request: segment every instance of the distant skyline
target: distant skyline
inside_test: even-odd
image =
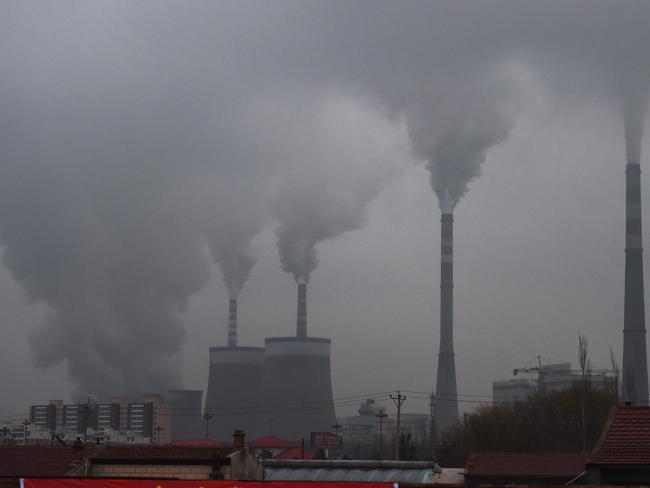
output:
[[[209,347],[227,344],[228,297],[240,286],[238,345],[262,346],[266,336],[295,335],[295,277],[309,268],[308,335],[331,338],[334,398],[394,390],[430,392],[434,386],[438,346],[439,208],[433,188],[445,169],[426,170],[441,159],[457,171],[458,151],[442,152],[432,147],[449,139],[476,149],[468,157],[477,168],[455,210],[455,353],[461,411],[490,398],[492,381],[506,378],[539,355],[555,361],[577,361],[578,333],[587,335],[594,367],[609,368],[609,345],[622,360],[626,148],[622,112],[624,94],[634,93],[637,108],[647,105],[650,4],[632,1],[490,2],[293,2],[250,1],[178,4],[173,2],[25,3],[11,0],[0,5],[0,103],[4,114],[0,121],[0,365],[0,417],[27,413],[28,405],[94,393],[89,384],[108,394],[177,387],[206,390]],[[240,249],[251,273],[229,288],[223,282],[223,263]],[[642,208],[650,216],[647,129],[641,138]],[[405,411],[427,411],[427,401],[411,398]],[[336,414],[349,416],[357,407],[345,407]]]

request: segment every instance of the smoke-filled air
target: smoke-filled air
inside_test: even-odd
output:
[[[199,383],[197,371],[182,371],[183,358],[208,353],[187,349],[202,326],[225,313],[207,306],[238,295],[246,283],[246,321],[258,345],[275,327],[264,311],[293,307],[294,302],[268,304],[266,291],[251,285],[287,282],[285,271],[298,282],[308,282],[317,268],[347,266],[334,283],[323,282],[323,301],[360,275],[368,283],[349,289],[349,307],[329,304],[349,330],[365,335],[359,363],[376,361],[389,346],[372,338],[421,322],[404,347],[431,344],[435,324],[433,264],[417,254],[419,248],[433,248],[434,199],[425,182],[429,177],[442,211],[452,213],[461,199],[475,218],[485,206],[506,200],[513,221],[532,222],[536,216],[518,214],[518,184],[526,173],[551,169],[557,145],[544,146],[529,157],[527,150],[554,134],[549,129],[581,119],[580,131],[589,131],[592,112],[618,130],[622,161],[624,131],[628,160],[640,161],[649,80],[650,2],[585,0],[563,2],[442,0],[432,1],[357,0],[353,1],[233,0],[194,3],[165,0],[74,2],[3,0],[0,5],[0,243],[3,265],[0,282],[21,296],[1,311],[12,332],[1,344],[24,344],[25,370],[61,368],[79,395],[132,395]],[[591,154],[581,146],[567,159],[584,161],[580,171],[569,167],[544,181],[550,186],[590,172]],[[493,234],[487,222],[481,232],[458,227],[476,247]],[[393,298],[414,316],[389,318]],[[402,374],[387,359],[374,376]],[[365,297],[360,290],[378,300],[365,307],[350,304]],[[513,332],[524,328],[519,317],[536,315],[527,312],[511,319]],[[594,226],[576,217],[585,232],[607,225],[602,219]],[[477,303],[496,303],[481,297],[460,311],[473,314]],[[574,193],[557,215],[583,201]],[[548,277],[548,290],[559,281],[531,268],[527,275]],[[460,350],[459,377],[470,371]],[[432,371],[429,352],[421,355],[422,368]],[[367,313],[352,324],[344,314]],[[512,228],[498,227],[505,243]],[[562,323],[592,323],[570,316]],[[518,266],[507,264],[497,271],[507,273]],[[499,168],[517,159],[507,174]],[[509,275],[494,282],[519,282]],[[549,189],[547,201],[560,198]],[[365,275],[355,267],[370,266]],[[213,331],[216,344],[223,331]],[[599,241],[581,234],[581,241]]]

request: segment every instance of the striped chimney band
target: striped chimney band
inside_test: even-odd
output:
[[[626,250],[642,249],[641,198],[640,165],[637,163],[628,163],[626,167]]]
[[[307,289],[305,283],[299,283],[298,286],[297,318],[297,337],[307,337]]]
[[[449,213],[443,213],[441,216],[441,263],[453,263],[453,214]]]
[[[229,303],[228,330],[228,347],[237,347],[237,311],[238,303],[236,298],[230,298]]]

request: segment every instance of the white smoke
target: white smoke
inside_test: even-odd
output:
[[[427,167],[431,175],[431,185],[438,197],[441,211],[451,212],[468,189],[469,183],[481,174],[481,165],[485,162],[489,148],[506,139],[513,127],[521,104],[523,90],[515,71],[511,70],[495,73],[491,78],[475,83],[459,83],[452,92],[439,93],[409,108],[407,118],[410,138],[416,155],[427,160]]]
[[[641,145],[643,134],[644,123],[648,102],[648,92],[649,86],[647,82],[641,83],[636,87],[625,90],[623,94],[623,114],[626,155],[626,160],[631,163],[639,163],[641,158]]]
[[[228,290],[230,298],[237,298],[257,260],[257,249],[253,242],[254,237],[258,234],[262,227],[264,222],[259,203],[259,198],[251,191],[259,187],[252,181],[236,182],[223,178],[227,181],[219,181],[211,190],[217,194],[212,200],[215,204],[215,208],[208,210],[206,233],[212,256],[218,264],[222,274],[222,279]]]
[[[301,142],[300,146],[291,147],[283,156],[288,163],[288,169],[274,189],[271,206],[279,222],[277,230],[277,244],[283,270],[292,274],[296,282],[308,282],[312,273],[318,265],[317,244],[362,227],[366,222],[368,205],[387,184],[404,170],[404,162],[408,157],[404,128],[397,122],[391,122],[370,103],[344,97],[326,97],[319,100],[306,113],[296,112],[291,131]],[[330,158],[331,148],[336,148],[336,158]]]

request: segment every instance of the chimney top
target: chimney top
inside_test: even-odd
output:
[[[245,445],[245,434],[243,430],[237,429],[236,429],[233,434],[233,444],[235,448],[243,448]]]

